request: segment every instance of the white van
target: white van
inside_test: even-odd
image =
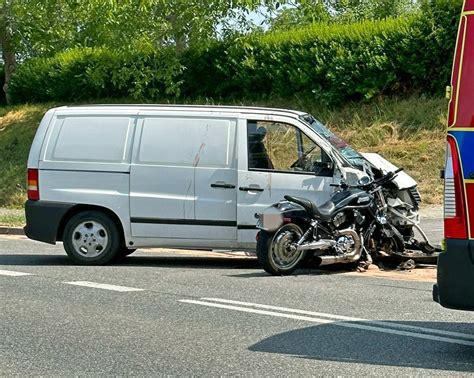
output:
[[[342,178],[350,182],[357,180],[365,174],[355,166],[364,159],[308,114],[295,111],[261,108],[210,106],[186,106],[109,105],[97,106],[62,107],[49,110],[40,124],[32,145],[28,161],[28,195],[25,233],[29,238],[53,244],[63,240],[65,251],[75,262],[85,264],[105,264],[117,256],[127,255],[140,247],[171,247],[178,248],[255,250],[257,229],[255,214],[289,194],[308,198],[319,204],[326,202],[334,189],[330,184],[339,183]]]

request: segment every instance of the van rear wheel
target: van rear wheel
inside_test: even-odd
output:
[[[82,265],[103,265],[111,262],[120,250],[121,242],[121,236],[115,223],[106,215],[97,211],[84,211],[73,216],[67,223],[64,230],[63,240],[64,248],[69,257],[75,262]]]

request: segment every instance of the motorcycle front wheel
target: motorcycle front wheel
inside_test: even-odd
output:
[[[303,235],[303,231],[297,224],[290,223],[283,226],[274,233],[270,233],[262,230],[257,241],[257,254],[258,262],[266,272],[275,275],[289,275],[296,269],[305,256],[305,251],[297,251],[292,245],[298,241]]]

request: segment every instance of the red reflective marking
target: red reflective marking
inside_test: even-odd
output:
[[[474,127],[474,96],[471,96],[474,92],[474,15],[470,16],[467,16],[466,26],[466,37],[464,45],[464,54],[462,58],[459,86],[458,105],[456,121],[456,126],[461,127]]]
[[[474,0],[466,0],[465,6],[464,9],[465,12],[470,11],[474,11]]]

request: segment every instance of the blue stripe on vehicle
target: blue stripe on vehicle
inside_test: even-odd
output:
[[[474,179],[474,132],[458,131],[450,131],[449,134],[453,136],[456,140],[459,147],[464,179]]]

